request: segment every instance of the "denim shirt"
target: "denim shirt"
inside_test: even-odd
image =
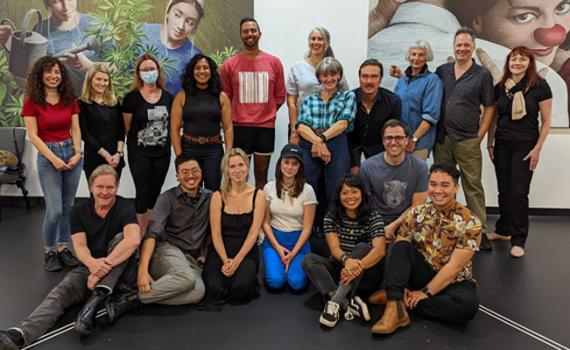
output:
[[[434,147],[436,132],[436,125],[440,118],[441,104],[443,93],[443,86],[441,81],[437,75],[429,71],[426,65],[418,75],[412,77],[410,67],[406,70],[406,74],[401,78],[398,81],[394,91],[401,99],[402,103],[402,110],[401,121],[405,124],[412,135],[424,119],[432,125],[429,131],[421,138],[418,141],[415,148],[419,150],[427,149],[430,150]]]

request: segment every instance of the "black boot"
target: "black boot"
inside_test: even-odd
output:
[[[89,335],[92,331],[94,326],[96,313],[97,313],[97,306],[107,297],[107,293],[99,289],[96,289],[90,298],[83,307],[79,313],[77,319],[75,323],[74,328],[77,332],[83,335]]]
[[[142,306],[137,291],[126,294],[117,295],[117,297],[112,300],[107,300],[105,304],[106,309],[108,314],[108,319],[110,323],[114,323],[119,317],[130,311],[137,309]]]
[[[21,334],[16,330],[11,329],[6,331],[0,330],[0,350],[18,350],[22,348],[24,344],[24,340]]]

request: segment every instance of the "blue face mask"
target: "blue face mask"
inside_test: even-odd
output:
[[[152,70],[154,71],[146,71],[140,72],[140,76],[144,83],[151,84],[155,84],[158,78],[158,71],[156,70]]]

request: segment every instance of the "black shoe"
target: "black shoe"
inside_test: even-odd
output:
[[[44,268],[46,271],[53,272],[60,271],[62,268],[61,264],[57,256],[56,252],[52,251],[48,251],[50,252],[45,253],[44,260]]]
[[[79,262],[67,248],[62,249],[64,250],[58,252],[58,255],[57,253],[59,259],[63,265],[70,267],[75,267],[79,265]]]
[[[6,331],[0,330],[0,350],[19,350],[24,345],[24,341],[21,335],[20,335],[18,340],[16,334],[12,334],[10,330]]]
[[[142,305],[138,296],[138,292],[136,291],[128,294],[124,294],[118,295],[112,300],[106,300],[105,305],[108,315],[108,319],[110,323],[114,323],[119,317],[125,314],[130,311],[140,308]]]
[[[83,335],[89,335],[92,331],[95,323],[95,319],[97,311],[97,306],[107,297],[106,293],[100,290],[95,290],[90,298],[83,307],[79,313],[76,321],[74,325],[74,330]]]
[[[482,232],[482,236],[479,248],[482,251],[492,251],[492,247],[489,240],[488,239],[486,234]]]

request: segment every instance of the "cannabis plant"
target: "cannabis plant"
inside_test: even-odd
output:
[[[146,36],[143,31],[140,22],[141,18],[149,12],[153,7],[147,4],[145,0],[101,0],[97,12],[92,14],[95,18],[91,29],[86,35],[93,35],[98,40],[102,47],[102,61],[111,63],[115,71],[113,75],[114,86],[117,96],[123,96],[128,90],[133,78],[133,66],[140,54],[143,50],[141,42]]]
[[[210,57],[214,60],[218,67],[221,67],[224,61],[238,53],[237,52],[237,50],[233,48],[233,46],[229,47],[225,47],[222,51],[218,50]]]
[[[9,71],[8,64],[8,58],[4,50],[0,50],[0,107],[0,127],[6,127],[23,126],[23,120],[21,116],[21,110],[24,98],[24,94],[17,85],[12,75]]]

